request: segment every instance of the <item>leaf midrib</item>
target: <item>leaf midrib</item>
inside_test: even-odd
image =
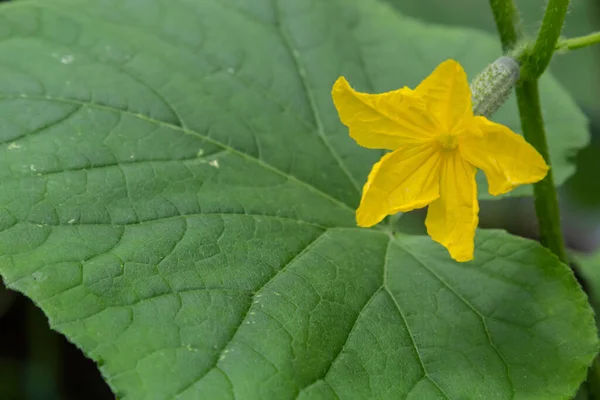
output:
[[[116,227],[121,226],[125,227],[130,226],[150,224],[155,222],[185,218],[192,218],[210,216],[235,216],[257,218],[261,218],[292,222],[317,228],[323,230],[342,229],[342,227],[328,227],[312,222],[300,219],[282,216],[266,214],[246,213],[205,212],[201,213],[192,213],[162,217],[146,220],[142,220],[124,223],[124,222],[107,223],[93,222],[81,222],[77,221],[72,223],[51,223],[38,221],[24,220],[18,220],[17,223],[27,223],[52,227],[94,226],[111,226]],[[354,227],[343,227],[343,229],[354,229],[359,230],[362,228]]]
[[[433,378],[429,373],[424,363],[419,349],[414,339],[414,336],[403,311],[395,298],[392,294],[387,286],[387,270],[389,257],[388,256],[390,248],[394,244],[398,244],[396,238],[386,233],[380,232],[375,233],[386,235],[388,240],[383,258],[382,279],[382,283],[373,293],[359,311],[349,332],[344,343],[337,354],[329,364],[328,368],[321,376],[299,390],[295,400],[297,400],[304,391],[319,382],[326,382],[331,386],[326,379],[331,369],[339,357],[343,352],[361,316],[378,294],[384,291],[392,301],[400,316],[407,333],[423,374],[415,383],[415,386],[424,378],[429,380],[446,399],[451,399]],[[335,392],[332,386],[332,390]],[[336,396],[339,397],[336,392]]]
[[[277,174],[306,188],[347,211],[354,214],[354,209],[337,199],[322,191],[308,183],[282,171],[247,153],[245,153],[203,134],[191,129],[153,118],[144,114],[137,113],[113,107],[108,105],[96,103],[90,101],[52,96],[32,95],[27,94],[15,95],[8,95],[0,94],[0,99],[26,99],[42,101],[49,101],[60,102],[80,106],[84,106],[126,115],[160,126],[198,137],[233,154],[255,163],[265,169]]]
[[[306,70],[302,65],[301,57],[299,51],[294,49],[292,39],[290,35],[282,25],[282,18],[279,4],[279,0],[272,0],[276,18],[276,24],[283,43],[294,63],[296,72],[304,90],[307,101],[309,105],[317,128],[317,132],[321,140],[343,172],[348,178],[359,195],[362,192],[360,186],[354,177],[349,171],[345,164],[337,152],[330,143],[325,133],[321,117],[313,94],[310,88],[306,74]]]

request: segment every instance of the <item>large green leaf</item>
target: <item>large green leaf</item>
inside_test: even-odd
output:
[[[565,398],[575,390],[597,348],[592,314],[569,269],[537,244],[497,232],[479,232],[475,263],[454,264],[442,247],[423,237],[391,237],[381,230],[355,229],[354,212],[366,174],[380,153],[358,148],[338,121],[329,96],[332,81],[342,73],[363,90],[380,91],[418,82],[441,60],[455,56],[472,74],[498,55],[492,38],[470,31],[441,29],[404,18],[375,0],[100,0],[21,2],[0,9],[0,138],[0,271],[7,285],[28,295],[48,314],[51,324],[98,362],[111,387],[124,399],[188,399],[463,398]],[[567,153],[583,140],[582,116],[550,77],[543,89],[554,118],[553,136],[568,125],[574,139],[556,143],[552,149],[558,180],[568,174]],[[503,121],[516,126],[516,115],[506,112]]]

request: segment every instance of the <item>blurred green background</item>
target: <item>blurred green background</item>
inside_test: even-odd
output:
[[[113,396],[93,363],[85,358],[78,349],[50,330],[43,314],[24,297],[4,289],[0,283],[0,400],[112,399]],[[600,45],[565,54],[557,54],[551,65],[551,70],[590,118],[591,144],[573,157],[578,167],[576,174],[560,189],[564,230],[569,247],[575,250],[575,266],[585,288],[595,296],[593,302],[596,307],[600,304],[600,253],[596,253],[600,243],[600,188],[597,177],[600,171]],[[383,0],[404,14],[426,21],[451,26],[464,26],[495,33],[495,26],[487,0]],[[531,199],[524,198],[482,203],[481,226],[489,228],[503,228],[522,236],[536,238],[535,216]],[[580,36],[600,29],[600,0],[575,0],[572,5],[564,31],[566,37]],[[516,0],[524,18],[523,29],[531,35],[535,33],[545,6],[545,0]],[[423,233],[423,212],[415,212],[400,218],[401,230],[417,234]],[[583,390],[577,398],[586,399],[588,394]]]

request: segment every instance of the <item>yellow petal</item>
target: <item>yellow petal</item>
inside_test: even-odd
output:
[[[428,108],[445,131],[447,133],[451,133],[454,127],[458,126],[461,120],[472,116],[471,92],[465,71],[459,63],[453,60],[448,60],[441,63],[426,79],[421,82],[415,90],[415,92],[424,98],[427,103]]]
[[[406,145],[423,143],[433,137],[436,128],[435,123],[425,110],[423,102],[411,89],[405,88],[381,94],[367,94],[354,91],[344,77],[340,77],[333,86],[332,97],[342,123],[349,128],[351,137],[357,141],[362,147],[393,150]]]
[[[537,182],[546,176],[548,167],[543,158],[523,137],[513,132],[507,127],[490,121],[483,117],[475,117],[475,124],[480,133],[462,135],[459,146],[462,156],[472,164],[485,172],[488,181],[489,193],[495,195],[506,193],[519,185]]]
[[[478,212],[477,191],[475,179],[476,169],[461,157],[459,151],[454,151],[442,154],[440,177],[440,197],[429,206],[426,221],[427,230],[432,239],[440,243],[447,248],[452,258],[460,262],[468,261],[473,258],[475,229],[478,223]]]
[[[428,144],[417,146],[401,148],[385,155],[379,162],[374,165],[367,182],[364,186],[362,199],[356,215],[358,225],[364,227],[375,225],[388,215],[424,207],[439,197],[439,179],[440,155],[434,146]]]

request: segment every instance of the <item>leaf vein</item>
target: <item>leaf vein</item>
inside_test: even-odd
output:
[[[326,135],[321,117],[313,94],[310,88],[308,80],[306,76],[306,71],[302,64],[301,58],[298,50],[294,49],[292,43],[292,39],[289,34],[282,25],[283,20],[280,11],[279,0],[273,0],[273,6],[277,19],[277,27],[283,42],[294,63],[296,72],[304,90],[305,95],[310,107],[319,137],[342,171],[348,178],[354,187],[357,193],[361,194],[361,187],[350,172],[341,158],[329,141]]]
[[[516,394],[513,381],[510,374],[510,366],[495,344],[491,335],[486,321],[487,317],[480,312],[480,311],[458,292],[439,275],[429,267],[413,253],[409,249],[405,247],[398,241],[394,243],[406,252],[410,256],[431,275],[445,287],[474,313],[480,320],[485,334],[490,346],[494,351],[504,366],[507,380],[511,391],[511,398],[514,398]]]
[[[304,224],[324,230],[331,228],[311,222],[299,219],[276,215],[248,213],[207,212],[205,213],[193,213],[169,216],[156,218],[154,219],[123,223],[124,222],[114,223],[90,222],[59,223],[55,224],[46,222],[43,222],[44,225],[52,227],[67,227],[90,226],[128,226],[146,224],[173,219],[193,217],[227,216],[236,217],[266,218],[289,222],[294,222],[300,224]],[[22,222],[39,225],[43,223],[37,221],[27,220]],[[356,228],[347,228],[350,229],[358,229]]]
[[[219,352],[214,361],[212,366],[202,373],[200,376],[178,391],[173,397],[177,397],[181,395],[191,388],[200,381],[212,370],[217,367],[220,360],[227,348],[233,341],[249,315],[257,298],[261,292],[265,288],[278,277],[291,265],[306,253],[325,237],[327,231],[324,231],[318,235],[301,250],[280,268],[274,275],[258,288],[255,291],[249,302],[248,308],[246,310],[240,321],[240,323],[231,336],[227,343]]]
[[[76,106],[71,110],[61,117],[44,125],[37,128],[32,131],[28,132],[8,140],[0,141],[0,145],[16,143],[20,140],[33,135],[41,133],[46,130],[62,123],[66,121],[71,117],[77,113],[84,106],[80,105]]]
[[[156,124],[162,126],[191,135],[199,137],[229,152],[247,160],[253,162],[270,171],[304,187],[353,214],[355,210],[347,204],[335,198],[312,185],[265,162],[251,155],[236,149],[211,137],[187,128],[175,125],[168,122],[155,119],[146,115],[86,100],[64,98],[58,97],[22,94],[18,95],[6,95],[0,94],[0,98],[26,98],[34,100],[63,102],[73,104],[82,104],[91,107],[115,113],[122,113],[145,121],[152,124]]]

